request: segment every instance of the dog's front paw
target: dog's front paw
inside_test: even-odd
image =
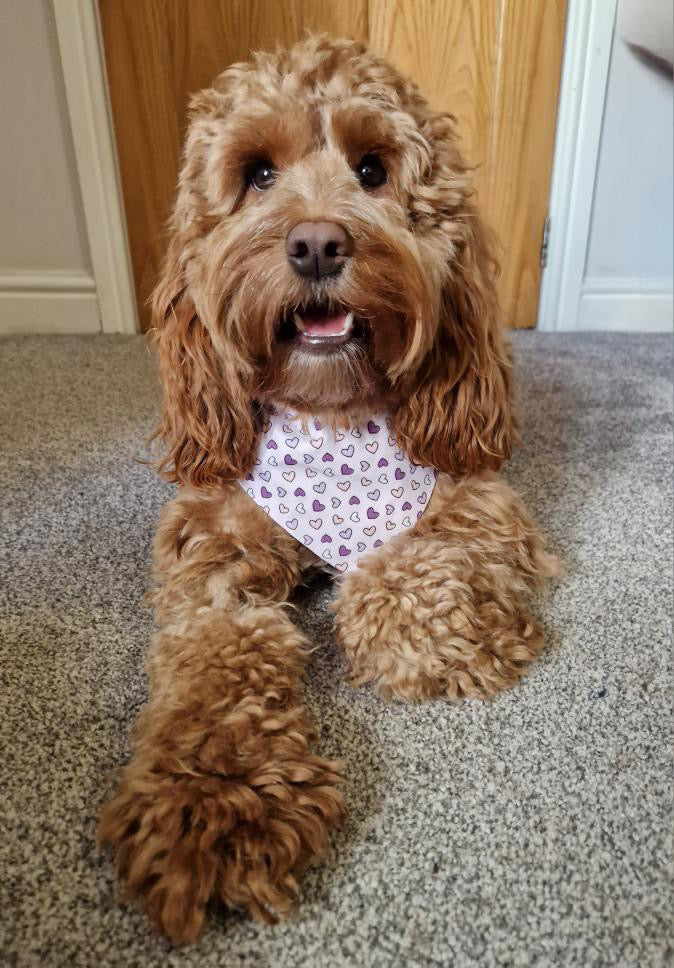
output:
[[[537,655],[542,645],[542,634],[520,602],[522,580],[503,565],[498,568],[475,559],[468,549],[452,548],[443,539],[421,538],[396,543],[396,547],[362,561],[358,568],[345,579],[335,608],[338,637],[346,649],[352,686],[373,681],[381,694],[415,700],[437,697],[455,699],[465,696],[489,697],[513,684],[524,673],[525,663]]]
[[[177,942],[192,942],[200,936],[209,899],[246,910],[253,918],[273,921],[292,907],[297,895],[296,876],[311,859],[326,850],[329,830],[341,820],[342,797],[336,788],[340,781],[339,765],[309,753],[292,733],[273,737],[250,737],[239,769],[205,774],[198,764],[168,763],[157,756],[153,765],[136,760],[129,765],[112,800],[102,809],[98,840],[115,848],[118,873],[124,882],[126,898],[140,898],[158,930]]]

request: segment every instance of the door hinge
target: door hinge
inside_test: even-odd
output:
[[[550,229],[550,216],[547,215],[544,222],[542,236],[540,255],[540,267],[545,270],[548,260]]]

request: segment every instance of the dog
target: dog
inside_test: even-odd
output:
[[[161,514],[155,545],[152,600],[158,626],[148,658],[150,697],[135,727],[132,758],[100,820],[99,841],[112,845],[127,897],[140,898],[157,928],[179,943],[198,938],[209,901],[244,910],[256,919],[272,920],[290,910],[298,893],[297,874],[328,845],[329,832],[342,818],[341,764],[318,757],[299,693],[309,645],[292,622],[285,602],[311,569],[326,568],[336,577],[335,626],[355,685],[372,682],[383,696],[411,700],[492,696],[515,682],[542,646],[542,633],[526,608],[527,593],[556,569],[520,499],[496,475],[514,443],[510,356],[499,331],[493,246],[474,203],[470,169],[460,155],[454,118],[431,110],[415,85],[359,43],[311,36],[290,49],[233,65],[193,99],[165,267],[153,298],[154,331],[164,388],[160,471],[180,488]]]

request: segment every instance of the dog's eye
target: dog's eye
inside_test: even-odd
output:
[[[368,154],[363,157],[357,165],[355,169],[356,174],[362,186],[366,188],[377,188],[385,182],[387,177],[385,169],[378,157],[372,154]]]
[[[253,163],[248,169],[247,178],[248,184],[252,186],[256,191],[262,191],[266,190],[272,186],[276,180],[277,173],[269,161],[265,160],[260,160]]]

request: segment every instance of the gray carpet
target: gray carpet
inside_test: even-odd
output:
[[[526,443],[506,470],[569,571],[535,606],[547,629],[548,647],[524,684],[491,703],[385,705],[366,688],[353,692],[344,685],[344,661],[334,645],[325,611],[331,588],[319,587],[302,594],[302,620],[318,648],[308,676],[307,699],[319,729],[321,752],[347,760],[349,818],[325,863],[309,871],[297,915],[276,927],[251,924],[233,912],[212,920],[200,944],[182,950],[154,937],[141,913],[118,904],[110,860],[94,847],[95,809],[111,786],[111,770],[127,757],[127,731],[146,695],[142,664],[151,618],[142,603],[154,521],[171,490],[138,461],[155,414],[157,395],[149,356],[138,338],[10,338],[0,342],[1,702],[0,964],[27,966],[338,966],[605,965],[660,966],[671,957],[672,871],[671,664],[672,546],[672,344],[668,337],[615,335],[558,336],[524,333],[515,336]]]

